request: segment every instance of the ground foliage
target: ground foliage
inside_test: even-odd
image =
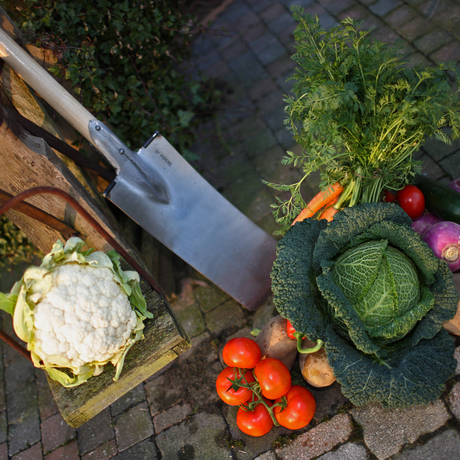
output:
[[[295,184],[268,184],[279,190],[290,192],[290,198],[273,204],[275,219],[282,224],[284,232],[306,203],[301,196],[301,186],[311,172],[321,171],[321,188],[339,181],[345,188],[337,207],[351,206],[358,203],[380,201],[383,188],[398,190],[411,181],[422,165],[413,159],[414,154],[429,136],[433,136],[447,143],[451,142],[442,128],[450,127],[455,138],[460,135],[459,93],[451,90],[452,75],[456,75],[454,66],[442,64],[436,66],[407,68],[401,56],[401,48],[398,44],[392,45],[371,39],[368,31],[360,31],[360,23],[348,18],[338,26],[329,30],[321,29],[318,17],[304,15],[301,7],[293,7],[293,17],[299,23],[294,33],[297,51],[291,58],[297,63],[294,75],[293,95],[286,98],[287,129],[291,131],[295,141],[303,148],[300,153],[288,152],[282,163],[299,167],[304,177]]]
[[[23,262],[32,262],[35,256],[41,256],[42,254],[30,241],[25,234],[14,225],[6,216],[2,215],[0,218],[0,268],[7,266],[16,265]]]
[[[190,54],[190,42],[198,27],[195,16],[186,1],[110,0],[67,2],[47,0],[6,1],[6,8],[29,42],[33,42],[41,47],[53,50],[58,62],[49,70],[54,74],[69,81],[83,105],[109,124],[120,139],[133,148],[139,148],[155,130],[159,130],[185,156],[192,154],[186,149],[194,142],[193,126],[199,115],[209,112],[218,101],[218,92],[213,89],[210,81],[187,79],[182,69]]]

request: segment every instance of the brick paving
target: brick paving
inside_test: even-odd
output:
[[[6,345],[0,344],[0,460],[62,460],[155,459],[172,460],[250,459],[267,460],[314,458],[325,460],[418,459],[440,460],[457,458],[460,450],[460,365],[442,397],[433,404],[399,411],[384,411],[374,405],[358,408],[351,406],[335,384],[325,390],[312,390],[319,406],[309,426],[295,433],[279,427],[262,438],[252,438],[241,433],[235,425],[236,408],[222,405],[214,391],[214,381],[222,366],[220,354],[224,343],[231,337],[250,334],[251,329],[263,327],[276,313],[270,300],[256,312],[248,312],[224,293],[192,271],[193,276],[181,281],[181,290],[170,303],[192,340],[192,348],[79,428],[74,430],[64,422],[55,404],[43,373]],[[405,58],[410,66],[419,63],[431,64],[451,60],[460,65],[460,0],[233,0],[218,14],[206,33],[194,41],[190,74],[196,78],[199,73],[220,82],[225,90],[225,104],[212,120],[203,123],[198,132],[199,140],[192,149],[199,157],[196,166],[206,179],[245,214],[270,234],[277,228],[269,207],[278,192],[265,187],[261,181],[287,182],[299,178],[299,171],[280,164],[285,151],[297,149],[284,125],[284,95],[289,92],[293,63],[290,57],[294,52],[292,32],[295,26],[288,7],[300,3],[308,13],[319,15],[322,26],[331,27],[347,16],[363,20],[364,28],[374,27],[373,36],[387,42],[402,39]],[[449,146],[430,138],[417,156],[423,163],[426,175],[444,182],[460,177],[460,142]],[[318,176],[311,175],[306,193],[317,193]],[[13,335],[11,325],[3,314],[2,329]],[[11,287],[3,276],[0,286],[4,292]]]

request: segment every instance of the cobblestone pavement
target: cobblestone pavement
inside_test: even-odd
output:
[[[214,390],[215,379],[222,366],[219,353],[229,337],[248,335],[252,329],[262,327],[276,312],[270,300],[253,314],[247,311],[221,291],[198,276],[191,276],[182,280],[180,292],[170,303],[192,340],[193,347],[157,374],[152,376],[80,428],[74,430],[65,423],[57,409],[42,371],[35,370],[29,362],[3,344],[0,371],[0,459],[29,460],[181,459],[188,460],[256,459],[261,460],[289,459],[354,460],[388,459],[409,460],[452,460],[460,457],[460,365],[441,398],[432,404],[401,410],[384,411],[378,406],[352,407],[341,393],[337,383],[326,389],[313,390],[318,406],[314,419],[306,429],[293,432],[278,427],[262,438],[249,438],[237,429],[235,421],[236,409],[220,402]],[[269,233],[277,228],[269,209],[276,193],[262,184],[261,180],[287,182],[299,173],[279,164],[286,150],[297,149],[284,126],[284,96],[289,90],[288,76],[293,72],[293,30],[295,26],[289,8],[291,3],[304,5],[306,12],[318,15],[323,26],[331,27],[347,16],[363,19],[365,29],[374,26],[373,37],[389,42],[402,38],[408,64],[460,61],[460,2],[452,0],[226,0],[215,13],[209,31],[194,42],[193,74],[200,73],[224,83],[227,102],[215,118],[201,126],[197,143],[192,150],[200,158],[196,164],[201,173],[238,208]],[[450,146],[430,139],[419,153],[428,176],[446,182],[460,176],[459,142]],[[312,194],[318,188],[317,179],[313,176],[308,185]],[[11,325],[4,319],[3,329],[11,334]],[[1,286],[4,292],[12,286]]]

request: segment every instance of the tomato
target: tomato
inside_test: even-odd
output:
[[[273,400],[281,397],[286,394],[291,386],[291,377],[290,372],[283,362],[274,358],[267,358],[260,361],[257,365],[254,370],[255,375],[259,383],[261,389],[262,395],[269,399]]]
[[[251,389],[242,387],[234,388],[232,383],[229,379],[233,381],[240,379],[242,384],[249,384],[255,381],[252,371],[248,370],[231,367],[227,367],[221,371],[216,381],[216,389],[219,396],[223,401],[229,405],[239,405],[244,403],[251,399],[253,393]],[[235,386],[237,386],[236,382]]]
[[[241,407],[238,410],[236,420],[238,428],[244,433],[251,436],[258,437],[265,435],[270,431],[274,424],[268,410],[264,405],[260,403],[251,411],[245,408]]]
[[[295,328],[294,328],[289,320],[287,320],[287,327],[286,325],[287,330],[287,334],[289,338],[293,339],[297,339],[298,338],[294,335],[296,332]],[[304,336],[303,338],[305,338]]]
[[[275,418],[281,426],[294,430],[300,429],[308,425],[314,416],[316,408],[316,402],[311,392],[307,389],[298,385],[292,385],[291,387],[285,396],[287,400],[287,405],[285,409],[283,409],[279,406],[274,407]],[[281,397],[275,401],[277,403],[281,401]]]
[[[295,331],[296,332],[294,327],[292,325],[288,319],[287,322],[287,334],[289,338],[293,339],[297,338],[294,335]]]
[[[412,220],[416,220],[424,213],[425,207],[425,199],[423,194],[420,189],[413,185],[406,185],[403,189],[397,192],[397,199],[399,204],[402,208],[409,216]]]
[[[396,195],[392,192],[388,190],[384,190],[384,194],[383,199],[385,202],[396,202],[397,200]]]
[[[223,351],[223,359],[226,365],[232,367],[236,367],[248,369],[254,368],[261,359],[261,350],[258,344],[253,340],[248,338],[241,337],[232,339],[225,344]]]

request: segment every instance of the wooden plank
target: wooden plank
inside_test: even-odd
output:
[[[114,221],[108,217],[88,191],[44,141],[31,135],[12,119],[8,115],[8,109],[2,109],[4,120],[0,128],[0,155],[2,159],[2,168],[0,168],[0,188],[13,195],[35,186],[53,186],[65,191],[75,198],[99,223],[127,249],[131,247]],[[30,198],[28,202],[79,231],[90,247],[99,250],[107,251],[112,249],[106,242],[90,225],[59,197],[48,195],[41,195]],[[58,232],[35,220],[10,210],[7,215],[18,227],[26,233],[34,244],[45,253],[50,251],[55,241],[62,236]]]
[[[121,375],[118,381],[114,383],[115,368],[110,364],[106,364],[103,374],[90,378],[86,383],[74,388],[67,388],[48,378],[49,384],[61,414],[66,422],[73,427],[77,428],[114,402],[121,396],[129,391],[166,365],[191,346],[190,341],[181,325],[170,312],[170,308],[166,300],[159,296],[142,278],[140,286],[147,301],[149,310],[155,317],[145,321],[144,338],[133,345],[127,354]],[[126,271],[131,268],[123,262],[122,266]]]

